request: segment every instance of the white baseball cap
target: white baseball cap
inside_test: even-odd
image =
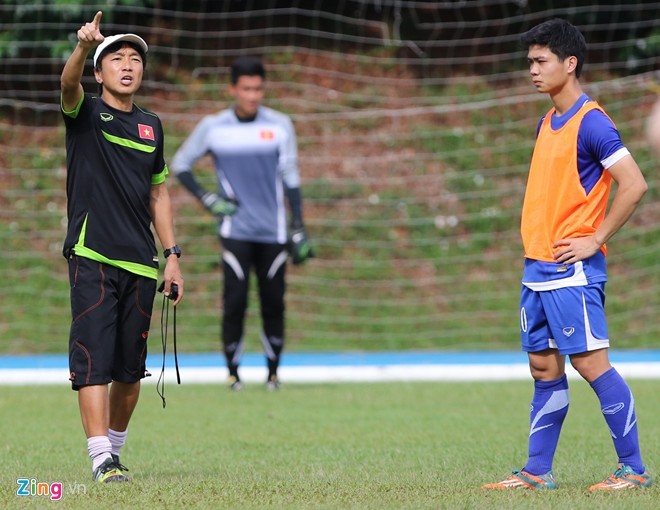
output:
[[[145,41],[140,37],[134,34],[117,34],[112,36],[107,36],[104,40],[96,49],[93,59],[94,66],[96,66],[98,58],[107,47],[115,43],[122,41],[133,43],[142,49],[145,54],[148,52],[148,47]]]

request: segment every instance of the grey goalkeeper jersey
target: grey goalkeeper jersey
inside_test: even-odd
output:
[[[208,154],[213,158],[218,184],[218,195],[237,200],[239,204],[236,214],[224,218],[219,226],[219,232],[222,237],[240,240],[284,244],[287,239],[287,226],[284,187],[298,188],[300,184],[295,130],[289,117],[268,107],[260,106],[254,121],[240,122],[232,108],[203,118],[177,152],[171,162],[170,169],[176,174],[191,170],[197,160]]]

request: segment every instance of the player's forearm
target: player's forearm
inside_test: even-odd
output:
[[[630,219],[648,188],[645,181],[636,181],[625,186],[620,186],[617,191],[608,213],[594,235],[595,239],[599,245],[603,245],[624,226],[626,222]]]
[[[82,76],[84,71],[85,63],[89,50],[82,47],[78,44],[70,57],[65,64],[61,77],[61,98],[63,108],[67,111],[75,107],[83,93],[83,88],[81,84]]]
[[[164,249],[170,248],[176,244],[174,230],[172,209],[169,194],[164,184],[152,186],[150,205],[150,209],[155,232]]]
[[[164,183],[152,186],[150,203],[150,207],[154,228],[164,250],[169,249],[177,245],[175,238],[173,222],[173,217],[169,193]],[[178,295],[173,303],[175,307],[182,299],[184,292],[184,283],[180,268],[177,254],[170,254],[165,260],[165,266],[163,275],[165,283],[165,292],[171,292],[171,284],[176,283],[178,287],[177,291]]]
[[[202,198],[206,193],[206,191],[198,182],[191,171],[183,171],[176,174],[179,181],[189,192],[195,196],[200,200],[202,200]]]
[[[78,43],[65,65],[61,77],[61,88],[64,93],[65,90],[76,89],[80,85],[85,66],[86,60],[90,49],[82,46]]]
[[[291,212],[291,224],[293,228],[300,228],[303,226],[302,205],[302,195],[299,187],[294,188],[286,188],[287,197],[288,199]]]

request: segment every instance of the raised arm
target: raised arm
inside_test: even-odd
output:
[[[83,93],[83,88],[81,82],[85,64],[89,52],[104,40],[104,36],[100,33],[100,24],[102,12],[98,11],[92,21],[85,24],[77,31],[78,42],[74,50],[64,66],[61,77],[61,103],[62,107],[65,111],[69,111],[75,108],[79,101]]]

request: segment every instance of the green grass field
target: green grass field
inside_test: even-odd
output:
[[[138,508],[251,509],[362,508],[560,509],[658,509],[660,498],[660,486],[622,494],[590,494],[586,487],[606,477],[615,468],[616,456],[595,396],[584,381],[571,381],[571,406],[553,468],[560,488],[552,493],[520,491],[497,493],[481,491],[480,485],[502,478],[525,462],[531,382],[495,383],[435,383],[287,385],[278,393],[267,393],[261,385],[248,385],[243,393],[232,393],[220,385],[167,386],[168,408],[163,409],[153,384],[145,385],[121,458],[133,477],[129,484],[95,485],[90,480],[90,466],[74,393],[65,386],[3,387],[0,393],[0,456],[3,460],[0,508],[134,509]],[[648,469],[657,476],[660,465],[660,410],[656,404],[660,381],[633,380],[629,382],[635,394],[642,446]],[[56,503],[45,496],[16,496],[18,478],[62,483],[62,499]]]

